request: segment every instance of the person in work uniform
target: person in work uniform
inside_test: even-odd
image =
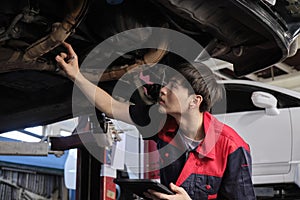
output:
[[[79,87],[89,100],[95,103],[96,108],[112,118],[136,125],[145,139],[151,139],[156,141],[160,156],[161,165],[160,174],[161,183],[170,188],[175,194],[169,195],[150,190],[145,195],[151,199],[194,200],[213,199],[246,200],[256,199],[251,177],[251,159],[249,146],[236,132],[235,130],[219,121],[209,112],[215,102],[222,97],[222,87],[217,82],[215,75],[206,65],[199,63],[195,64],[183,63],[174,68],[179,72],[169,76],[168,82],[160,89],[159,101],[156,107],[140,104],[131,104],[115,100],[106,92],[89,81],[80,73],[77,56],[70,44],[63,43],[69,52],[56,55],[56,60],[69,77]],[[70,57],[75,58],[67,62],[65,60]],[[150,117],[156,112],[155,117]],[[153,126],[154,121],[157,125]]]

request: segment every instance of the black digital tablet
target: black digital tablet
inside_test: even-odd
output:
[[[128,190],[137,195],[146,199],[148,199],[149,198],[145,197],[144,192],[146,192],[150,189],[156,191],[167,194],[175,194],[165,186],[156,181],[148,179],[114,179],[114,182],[119,185],[119,186],[125,190]]]

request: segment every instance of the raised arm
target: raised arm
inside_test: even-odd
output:
[[[106,92],[92,83],[88,80],[81,74],[79,69],[78,58],[71,45],[63,41],[63,45],[67,48],[68,52],[66,53],[62,53],[56,56],[56,60],[61,68],[65,71],[69,78],[76,84],[89,100],[91,103],[95,104],[96,108],[105,113],[108,117],[120,120],[128,123],[133,124],[133,123],[129,115],[129,104],[122,102],[117,101],[113,98]]]

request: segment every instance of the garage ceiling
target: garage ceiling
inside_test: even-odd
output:
[[[220,78],[225,80],[236,79],[243,79],[256,81],[266,83],[300,92],[300,48],[298,50],[294,56],[290,57],[283,61],[275,64],[263,70],[258,71],[250,74],[243,77],[238,77],[234,75],[233,68],[233,64],[219,60],[216,60],[216,65],[213,69]],[[298,47],[300,47],[300,42],[298,41]]]

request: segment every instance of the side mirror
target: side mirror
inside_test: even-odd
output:
[[[251,99],[254,105],[260,108],[265,108],[266,114],[269,115],[277,115],[279,114],[279,110],[277,108],[277,100],[272,94],[265,92],[258,91],[252,93]]]

